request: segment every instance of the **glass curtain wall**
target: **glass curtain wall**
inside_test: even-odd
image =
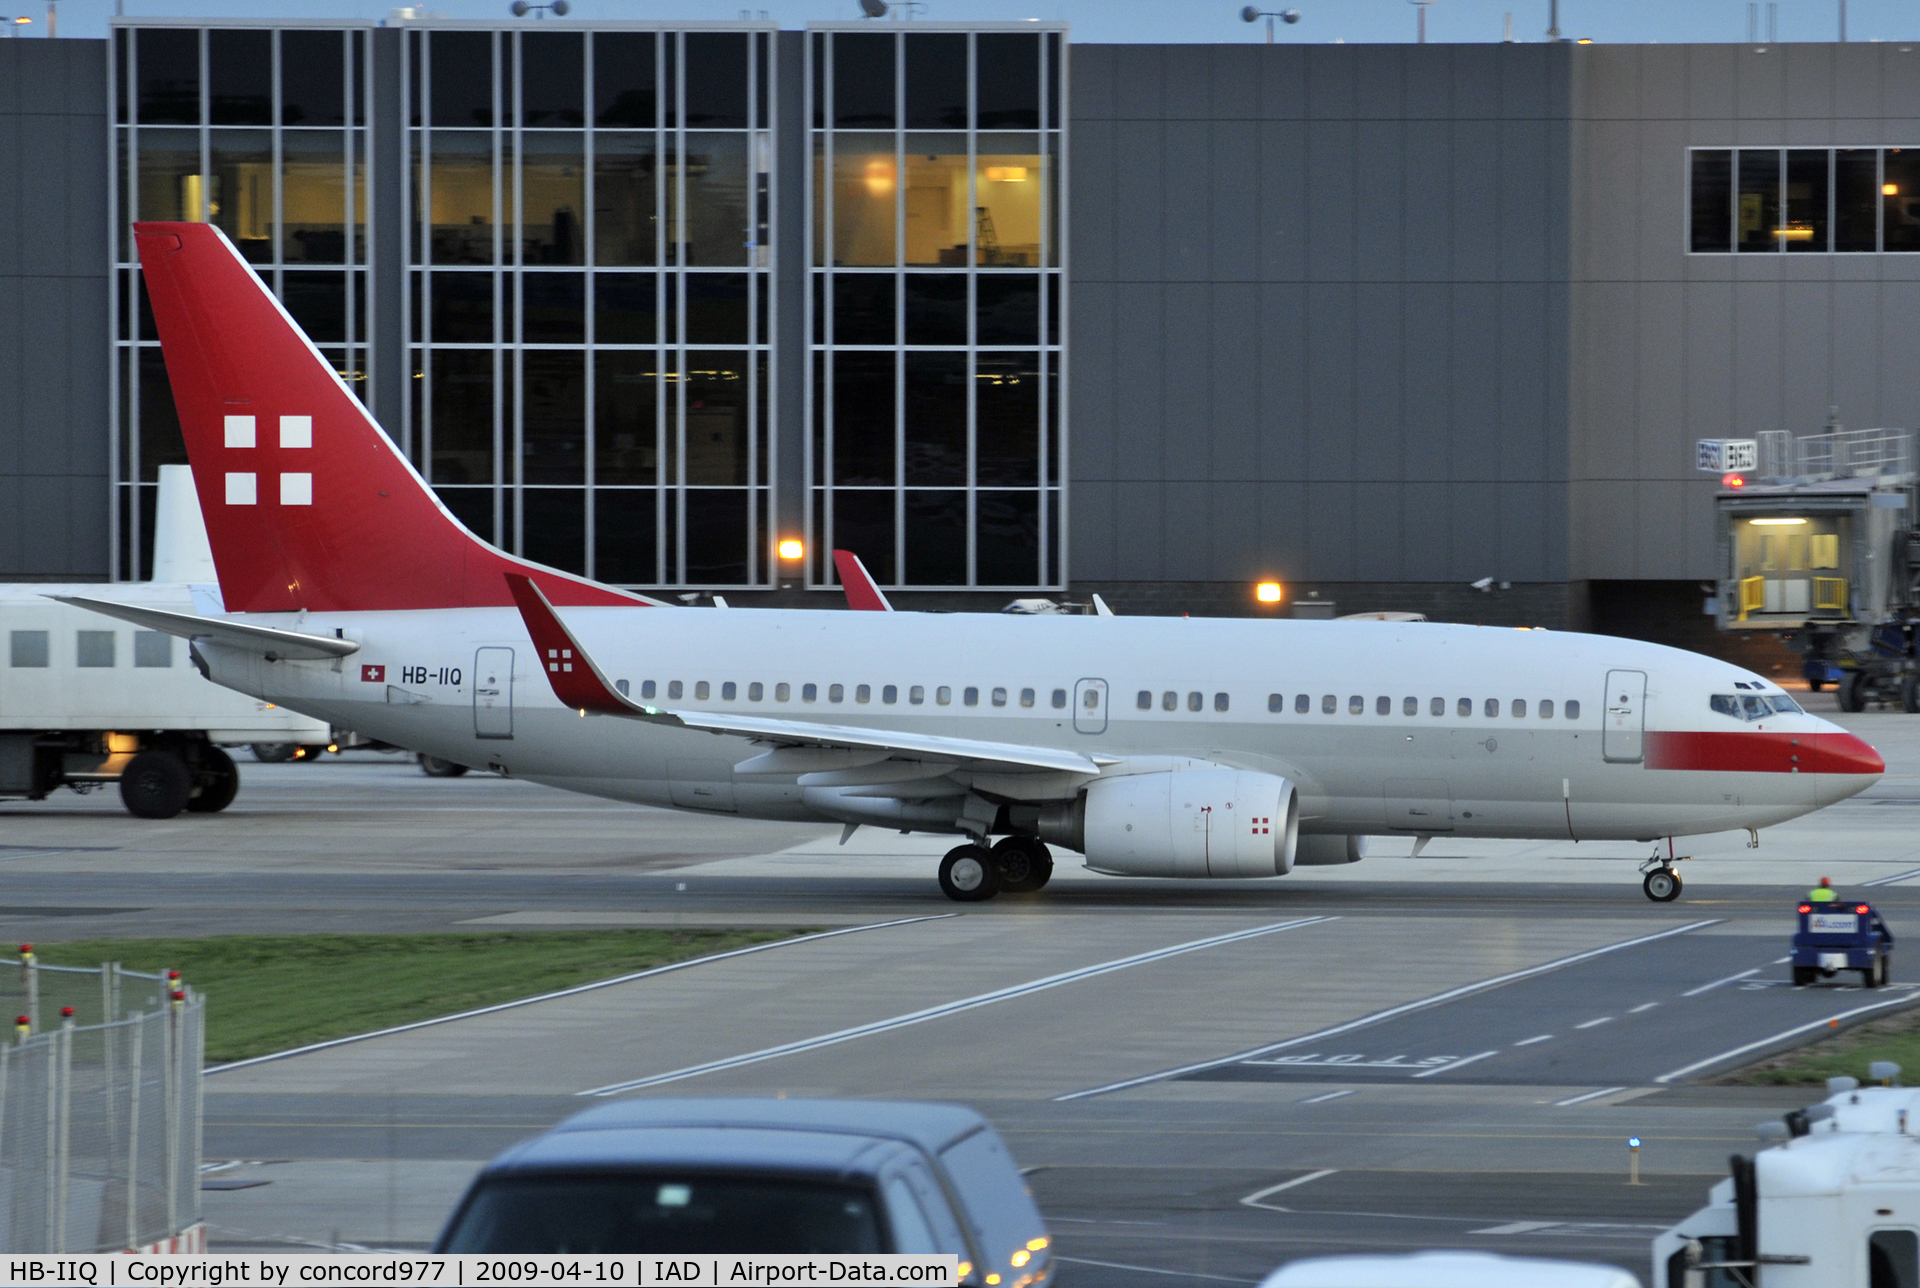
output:
[[[131,226],[134,219],[211,222],[219,226],[354,390],[363,397],[369,375],[368,130],[368,30],[339,23],[322,28],[121,24],[113,29],[110,92],[115,141],[112,187],[116,208],[112,425],[115,505],[114,577],[133,580],[149,576],[158,467],[187,461],[179,424],[139,270]]]
[[[808,31],[806,98],[810,113],[808,331],[809,584],[833,585],[832,549],[854,550],[881,584],[897,587],[1056,588],[1063,585],[1065,444],[1063,219],[1065,38],[1061,29],[1031,24],[1000,30],[915,23],[906,31],[871,23],[858,27],[816,26]]]
[[[631,587],[769,585],[773,446],[771,407],[773,76],[770,27],[669,30],[526,24],[501,30],[439,24],[406,32],[412,385],[407,421],[416,462],[449,508],[482,537],[543,563]]]
[[[1851,147],[1847,148],[1698,148],[1689,151],[1689,250],[1696,253],[1920,253],[1920,147]]]

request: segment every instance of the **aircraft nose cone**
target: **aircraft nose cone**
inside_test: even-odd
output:
[[[1813,763],[1805,767],[1810,773],[1881,776],[1887,767],[1882,757],[1871,745],[1852,733],[1841,731],[1813,735],[1807,741],[1812,742],[1807,759]]]

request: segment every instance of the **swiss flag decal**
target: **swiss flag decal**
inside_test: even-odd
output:
[[[366,682],[373,682],[377,683],[384,682],[384,665],[362,665],[361,670],[361,681]]]

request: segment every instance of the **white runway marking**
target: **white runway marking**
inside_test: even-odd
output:
[[[1213,936],[1074,970],[834,1032],[647,1077],[584,1090],[575,1094],[586,1096],[608,1096],[744,1066],[903,1028],[1126,969],[1205,949],[1335,920],[1331,917],[1314,916]]]
[[[1615,1086],[1553,1102],[1555,1107],[1566,1107],[1597,1099],[1625,1090],[1625,1086]]]
[[[1318,1104],[1345,1097],[1355,1094],[1354,1090],[1348,1089],[1326,1093],[1300,1101],[1301,1104]]]
[[[1692,997],[1708,992],[1725,984],[1739,981],[1758,974],[1761,968],[1755,968],[1705,984],[1680,994],[1683,997]]]
[[[1489,1050],[1457,1060],[1449,1064],[1441,1066],[1413,1075],[1413,1079],[1422,1079],[1455,1070],[1470,1064],[1500,1054],[1495,1050]]]
[[[1554,1035],[1548,1034],[1546,1035],[1541,1035],[1518,1041],[1513,1044],[1516,1047],[1522,1047],[1539,1043],[1552,1039]]]
[[[1789,963],[1792,959],[1791,953],[1789,955],[1776,959],[1771,964],[1775,965]]]
[[[1575,1030],[1583,1030],[1593,1028],[1611,1022],[1616,1017],[1608,1016],[1604,1016],[1574,1025]]]
[[[1263,1200],[1275,1194],[1298,1187],[1337,1173],[1337,1169],[1322,1169],[1255,1192],[1238,1200],[1242,1205],[1268,1210],[1286,1212],[1290,1209],[1264,1203]]]
[[[1718,918],[1699,921],[1591,950],[1469,984],[1321,1030],[1238,1053],[1054,1097],[1055,1102],[1066,1102],[1105,1094],[1259,1058],[1289,1048],[1335,1036],[1510,983],[1532,977],[1618,951],[1650,943],[1720,923]]]
[[[1180,1271],[1099,1260],[1055,1255],[1054,1260],[1058,1262],[1124,1270],[1137,1273],[1144,1273],[1211,1281],[1244,1284],[1258,1284],[1256,1280],[1187,1271]]]
[[[1469,1235],[1517,1235],[1552,1228],[1562,1223],[1549,1221],[1517,1221],[1502,1225],[1469,1231]]]
[[[1714,1065],[1726,1062],[1804,1033],[1827,1027],[1830,1023],[1893,1006],[1910,1004],[1916,999],[1912,995],[1898,997],[1856,1008],[1791,1028],[1770,1036],[1693,1063],[1654,1079],[1656,1083],[1665,1084]]]
[[[1920,876],[1920,869],[1914,869],[1900,873],[1859,883],[1868,887],[1876,887],[1896,884]]]
[[[1631,1009],[1626,1013],[1631,1014],[1638,1014],[1657,1007],[1662,1004],[1656,1002],[1643,1003]]]
[[[472,1010],[335,1039],[206,1068],[203,1077],[219,1073],[348,1044],[470,1018],[575,995],[724,960],[845,935],[955,917],[955,912],[894,920],[821,932],[732,950]]]

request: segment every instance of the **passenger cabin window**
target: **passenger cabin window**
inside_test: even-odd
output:
[[[1456,709],[1458,718],[1470,718],[1473,713],[1473,701],[1469,698],[1459,698]]]
[[[978,705],[980,692],[978,688],[973,686],[968,686],[963,689],[963,704],[970,707]]]
[[[1910,1230],[1898,1229],[1883,1229],[1870,1231],[1868,1243],[1869,1279],[1870,1288],[1920,1288],[1920,1237]]]
[[[1360,715],[1364,713],[1365,701],[1363,695],[1350,695],[1348,702],[1348,711],[1350,715]]]
[[[1499,699],[1490,698],[1485,700],[1484,707],[1484,713],[1487,718],[1497,718],[1499,714]]]
[[[786,702],[791,700],[791,685],[786,682],[780,682],[775,685],[775,700],[779,702]]]
[[[1538,710],[1539,718],[1544,719],[1552,719],[1554,712],[1554,702],[1551,700],[1541,700]]]
[[[641,686],[641,695],[643,699],[652,699],[657,695],[656,682],[652,680],[644,680]]]
[[[1390,697],[1383,695],[1376,699],[1375,709],[1377,715],[1386,716],[1391,714],[1392,702]]]
[[[1511,715],[1515,718],[1524,718],[1527,713],[1527,704],[1525,700],[1513,700],[1511,704]]]
[[[1284,697],[1280,694],[1275,693],[1269,695],[1267,708],[1270,713],[1279,713],[1283,711],[1284,705]]]
[[[1179,701],[1178,694],[1174,691],[1165,691],[1162,696],[1162,709],[1170,712],[1178,709]]]
[[[750,682],[748,689],[748,697],[750,701],[758,702],[763,700],[764,694],[764,686],[762,682]]]
[[[952,698],[952,691],[950,686],[939,686],[936,690],[936,702],[940,705],[950,705]]]
[[[77,648],[76,665],[82,668],[110,668],[114,666],[114,631],[81,630],[77,632]]]
[[[1219,713],[1224,713],[1228,711],[1230,702],[1229,695],[1224,692],[1218,692],[1214,694],[1213,703],[1214,710]]]
[[[1064,709],[1067,705],[1067,690],[1059,688],[1052,690],[1051,699],[1051,704],[1054,709]]]
[[[1310,710],[1310,695],[1304,694],[1297,695],[1295,703],[1295,711],[1299,714],[1307,714]]]
[[[1337,696],[1332,694],[1327,694],[1322,696],[1321,709],[1323,714],[1334,714],[1337,709]]]
[[[1578,700],[1567,700],[1563,707],[1565,718],[1572,720],[1579,720],[1581,705]]]
[[[44,630],[14,630],[10,636],[10,666],[17,668],[45,668],[49,666],[49,632]]]
[[[669,699],[680,699],[683,695],[683,682],[676,680],[669,682],[668,686],[667,695]]]
[[[1035,707],[1036,697],[1036,691],[1032,688],[1023,688],[1020,692],[1020,706],[1027,708]]]
[[[887,704],[896,704],[898,699],[898,687],[894,685],[885,685],[881,691],[882,703]]]
[[[1444,716],[1446,707],[1445,699],[1441,697],[1435,697],[1431,699],[1430,708],[1430,716],[1435,717],[1440,717]]]
[[[709,682],[705,681],[696,682],[695,689],[695,699],[701,701],[708,700],[710,693],[710,687]]]
[[[1142,690],[1137,692],[1136,707],[1140,710],[1151,710],[1153,703],[1153,697],[1151,691]]]
[[[1008,691],[1003,687],[995,687],[991,693],[991,703],[997,707],[1003,707],[1007,705],[1008,697]]]
[[[855,688],[855,702],[862,704],[870,703],[872,694],[871,685],[861,684]]]
[[[835,683],[829,687],[828,700],[833,703],[840,703],[844,701],[845,695],[844,685]]]
[[[615,687],[623,697],[629,696],[630,692],[629,681],[626,679],[619,679],[615,681]]]
[[[722,683],[721,694],[722,699],[726,701],[732,701],[736,699],[738,691],[737,684],[731,681]]]
[[[1408,716],[1417,716],[1419,708],[1419,700],[1415,697],[1408,696],[1403,701],[1403,715]]]
[[[170,668],[173,663],[172,637],[162,632],[146,631],[135,631],[134,636],[134,664],[136,668]]]
[[[801,694],[803,702],[816,702],[818,697],[818,686],[814,683],[807,683],[802,686]]]
[[[915,705],[920,705],[924,703],[925,699],[925,691],[923,686],[916,685],[911,687],[909,691],[909,703]]]
[[[1187,707],[1190,712],[1200,712],[1203,708],[1203,694],[1198,691],[1191,691],[1187,697]]]

